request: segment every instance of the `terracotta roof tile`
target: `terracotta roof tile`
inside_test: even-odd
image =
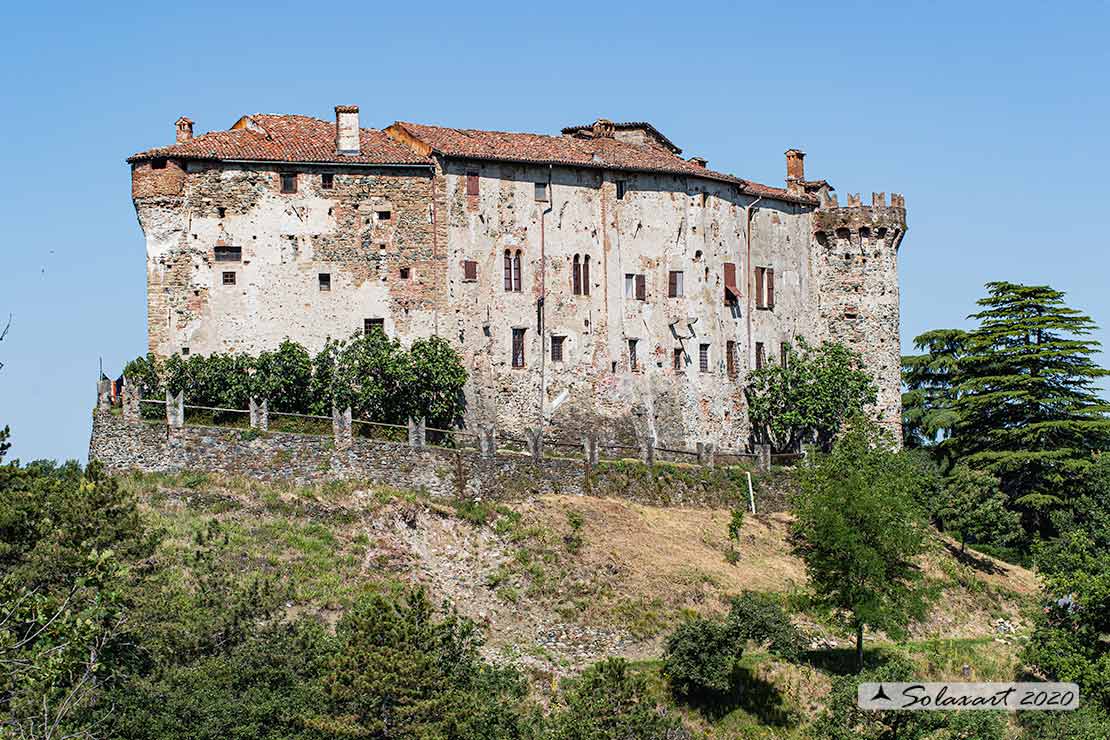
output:
[[[705,168],[679,157],[669,150],[658,146],[634,144],[610,138],[589,138],[451,128],[406,122],[394,123],[412,137],[428,145],[435,152],[448,158],[568,165],[594,168],[682,175],[735,184],[745,193],[795,202],[816,203],[814,196],[793,194],[784,189],[763,185]]]
[[[337,155],[335,148],[335,123],[305,116],[257,114],[243,117],[230,130],[205,133],[185,142],[144,151],[128,157],[128,162],[164,157],[178,157],[186,159],[246,160],[261,161],[349,163],[364,164],[431,164],[429,160],[416,154],[412,149],[392,139],[378,129],[360,129],[361,155]]]
[[[659,140],[660,143],[673,151],[676,155],[682,153],[682,150],[669,139],[648,122],[616,122],[611,124],[616,130],[642,129]],[[592,130],[596,124],[586,124],[567,127],[563,128],[561,133],[566,134],[575,134]]]

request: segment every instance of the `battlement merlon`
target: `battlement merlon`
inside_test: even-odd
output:
[[[896,252],[907,229],[905,203],[902,194],[891,193],[889,206],[886,201],[886,193],[877,193],[872,194],[872,204],[868,206],[862,205],[860,194],[848,194],[848,205],[840,207],[834,195],[830,194],[814,212],[813,229],[817,242],[824,245],[840,240],[846,240],[858,245],[863,239],[885,240]]]

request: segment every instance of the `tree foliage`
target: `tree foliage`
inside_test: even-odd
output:
[[[1021,535],[1020,518],[1017,513],[1007,509],[1005,496],[1002,492],[998,478],[985,471],[958,466],[948,478],[944,490],[942,502],[937,513],[944,529],[958,534],[961,545],[961,553],[965,551],[967,542],[1006,546]]]
[[[940,439],[947,438],[955,421],[952,404],[955,399],[955,388],[959,362],[965,352],[967,333],[961,330],[942,329],[925,332],[914,339],[914,347],[923,354],[902,357],[902,378],[905,390],[902,396],[903,418],[903,442],[909,448],[930,446]]]
[[[772,363],[750,373],[745,390],[753,433],[757,442],[771,444],[776,451],[797,450],[802,442],[814,440],[826,451],[846,418],[860,413],[876,400],[876,385],[864,369],[860,355],[838,343],[826,342],[814,348],[799,336],[794,346],[789,349],[786,365]]]
[[[801,468],[793,531],[795,551],[803,560],[818,601],[833,610],[856,632],[858,665],[862,668],[864,628],[881,629],[894,637],[904,633],[907,621],[922,614],[927,602],[921,573],[914,560],[925,550],[926,525],[915,499],[916,467],[908,454],[892,451],[892,441],[871,422],[856,416],[828,455],[819,455],[813,465]]]
[[[726,625],[716,620],[703,617],[696,617],[680,624],[666,640],[663,665],[663,674],[667,679],[674,694],[682,700],[700,702],[713,702],[733,692],[737,685],[737,664],[743,652],[743,643],[735,639]]]

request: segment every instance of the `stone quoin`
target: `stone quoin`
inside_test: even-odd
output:
[[[398,122],[380,130],[360,127],[358,106],[341,105],[332,121],[297,115],[245,115],[227,130],[193,135],[193,121],[183,116],[175,122],[175,144],[132,155],[132,195],[147,246],[149,350],[156,354],[267,351],[288,337],[318,351],[326,340],[379,329],[403,342],[438,334],[459,349],[469,375],[465,424],[514,431],[543,427],[570,440],[587,431],[613,441],[653,440],[656,445],[743,447],[750,438],[742,383],[759,362],[778,362],[794,337],[838,340],[861,352],[880,389],[876,416],[896,434],[901,428],[897,252],[906,228],[904,199],[876,193],[867,207],[853,194],[842,207],[825,180],[806,180],[803,151],[787,150],[785,188],[769,187],[711,169],[703,157],[689,157],[650,123],[606,121],[565,128],[557,135],[471,130]]]

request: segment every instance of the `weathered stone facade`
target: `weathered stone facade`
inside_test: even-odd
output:
[[[837,206],[826,183],[805,181],[801,152],[789,151],[787,188],[761,186],[707,169],[705,160],[678,158],[679,150],[648,124],[610,124],[565,129],[562,137],[457,130],[398,123],[381,132],[362,128],[362,148],[339,154],[357,139],[357,108],[337,107],[346,128],[304,117],[246,116],[230,131],[195,137],[178,127],[178,144],[132,157],[133,199],[147,240],[149,345],[154,353],[264,350],[289,337],[315,350],[328,338],[346,338],[374,319],[405,342],[437,333],[461,351],[469,374],[466,423],[514,431],[541,426],[563,431],[569,440],[588,428],[613,441],[652,437],[660,444],[688,447],[711,438],[721,448],[743,448],[749,436],[741,383],[759,355],[774,363],[792,337],[836,338],[860,350],[880,381],[880,417],[893,427],[899,423],[897,250],[906,225],[900,196],[887,204]],[[514,364],[514,332],[524,349]]]

